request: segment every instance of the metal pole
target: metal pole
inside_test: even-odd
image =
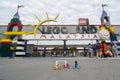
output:
[[[66,40],[62,40],[64,41],[64,57],[66,57]]]

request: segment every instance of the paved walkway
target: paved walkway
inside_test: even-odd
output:
[[[120,80],[120,59],[118,58],[99,59],[91,58],[93,59],[85,58],[81,58],[77,57],[79,58],[17,58],[13,59],[5,58],[0,58],[0,80]],[[53,66],[55,65],[55,61],[57,60],[67,60],[70,65],[71,66],[75,65],[74,64],[74,61],[77,60],[81,68],[79,69],[81,70],[76,70],[71,67],[70,66],[70,69],[66,69],[62,68],[61,70],[53,70]],[[61,65],[65,64],[63,63],[65,62],[60,62]]]

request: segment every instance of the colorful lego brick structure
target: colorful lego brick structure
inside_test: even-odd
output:
[[[13,56],[14,48],[12,42],[12,40],[10,39],[2,39],[1,41],[0,54],[1,57],[7,57],[12,58]]]
[[[19,14],[19,8],[24,6],[20,5],[18,5],[17,7],[17,11],[14,15],[10,22],[9,24],[8,22],[7,32],[12,32],[14,27],[17,26],[18,28],[17,32],[21,32],[22,30],[22,25]],[[15,36],[13,35],[6,34],[6,38],[11,38],[8,36]],[[21,38],[21,35],[19,35],[19,38]]]
[[[102,45],[106,45],[105,40],[109,38],[111,42],[116,44],[117,45],[118,53],[119,55],[120,53],[120,47],[119,49],[120,45],[117,39],[116,35],[114,31],[114,25],[113,27],[110,23],[110,18],[107,13],[104,9],[105,6],[107,6],[107,4],[102,4],[102,8],[103,8],[102,14],[100,20],[101,18],[101,24],[99,30],[100,28],[99,36],[101,40]],[[102,48],[102,52],[105,52],[106,48],[106,47],[103,46]]]

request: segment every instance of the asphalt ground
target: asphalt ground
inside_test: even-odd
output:
[[[105,59],[87,58],[79,58],[81,57],[73,58],[62,58],[56,57],[42,58],[38,57],[40,58],[16,58],[12,59],[6,58],[0,58],[0,80],[120,80],[120,58],[109,58]],[[53,67],[55,64],[56,60],[60,63],[58,64],[64,65],[64,61],[67,60],[68,64],[69,62],[70,67],[69,69],[61,68],[61,70],[54,70]],[[74,61],[77,60],[80,66],[80,69],[73,69]]]

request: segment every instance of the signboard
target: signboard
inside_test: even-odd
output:
[[[99,38],[98,34],[36,34],[36,38],[34,38],[34,35],[23,35],[23,39],[28,39],[28,40],[32,39],[35,40],[33,39],[46,40],[77,40],[81,39],[79,40],[84,39],[90,39],[88,40],[93,39],[99,39]]]
[[[41,26],[38,31],[39,33],[44,34],[73,34],[71,33],[76,34],[96,34],[98,32],[98,28],[96,26],[92,25],[88,26]]]

